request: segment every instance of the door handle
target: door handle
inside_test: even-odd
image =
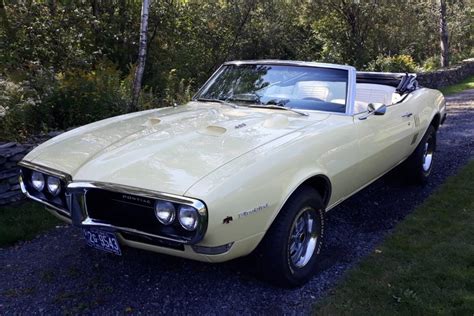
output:
[[[408,118],[412,116],[414,114],[412,113],[406,113],[404,114],[400,117],[404,117]]]

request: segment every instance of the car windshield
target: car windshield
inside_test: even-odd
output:
[[[294,109],[327,111],[344,113],[346,108],[346,96],[348,77],[348,71],[341,69],[301,66],[297,66],[262,64],[230,64],[222,67],[219,71],[201,90],[195,99],[205,101],[220,100],[249,106],[270,107],[278,107]]]

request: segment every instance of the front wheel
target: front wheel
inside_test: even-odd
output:
[[[324,235],[324,208],[322,200],[318,192],[310,187],[304,186],[297,190],[290,198],[282,209],[262,241],[256,251],[261,276],[265,279],[280,286],[292,287],[304,284],[313,276],[317,267],[319,254],[321,249]]]

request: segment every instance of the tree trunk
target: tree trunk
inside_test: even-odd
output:
[[[440,18],[439,22],[440,42],[440,46],[441,52],[440,59],[442,67],[449,67],[449,46],[448,39],[449,39],[447,23],[446,0],[439,0],[439,4]]]
[[[147,30],[148,26],[149,6],[149,0],[143,0],[142,7],[141,17],[140,34],[139,51],[138,58],[138,64],[136,69],[132,92],[132,101],[129,108],[129,111],[133,111],[137,110],[140,93],[145,65],[146,60],[147,46]]]

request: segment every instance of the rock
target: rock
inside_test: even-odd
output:
[[[0,152],[0,157],[8,158],[17,154],[22,153],[26,154],[26,148],[20,145],[15,146],[4,149],[1,149]]]
[[[19,183],[19,181],[18,177],[12,177],[8,178],[8,183],[11,184],[15,184]]]
[[[20,191],[8,191],[10,192],[1,193],[0,196],[0,205],[4,205],[9,204],[13,202],[18,201],[24,198],[24,196],[22,192]]]
[[[19,169],[17,168],[16,168],[8,170],[0,171],[0,180],[7,179],[13,177],[17,177],[18,179],[19,173]]]
[[[17,154],[9,158],[9,161],[16,162],[20,162],[18,161],[22,160],[25,155],[25,153],[21,153]]]
[[[0,194],[3,193],[4,193],[10,190],[10,184],[7,182],[1,182],[0,185]]]
[[[12,142],[7,142],[9,143],[4,143],[0,144],[0,150],[7,148],[9,148],[14,146],[18,143]]]

